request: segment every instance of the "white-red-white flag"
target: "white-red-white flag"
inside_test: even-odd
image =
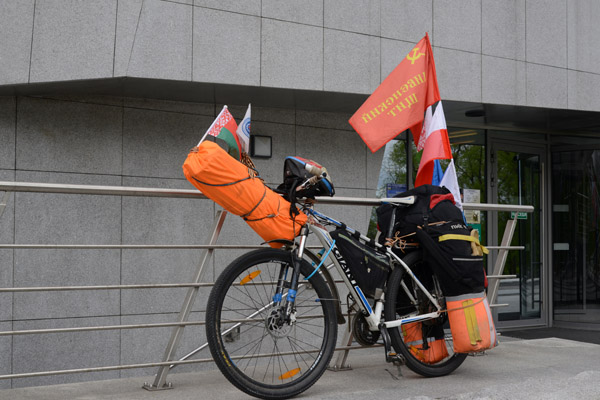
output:
[[[429,106],[426,111],[422,131],[417,144],[417,151],[423,150],[420,164],[415,182],[415,186],[419,186],[425,184],[431,184],[434,171],[434,161],[442,159],[452,159],[452,155],[448,135],[445,118],[441,100],[436,104],[435,111],[431,110],[433,106]]]

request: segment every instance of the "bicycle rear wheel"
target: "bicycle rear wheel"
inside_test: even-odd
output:
[[[394,348],[405,357],[407,366],[416,373],[426,377],[435,377],[447,375],[452,372],[462,364],[466,358],[466,354],[453,353],[452,337],[444,328],[447,324],[447,312],[437,319],[405,324],[398,328],[388,329]],[[390,321],[414,315],[423,314],[435,311],[435,307],[427,297],[416,286],[402,267],[396,267],[388,279],[384,313],[386,321]],[[443,303],[444,299],[435,276],[423,262],[421,251],[416,251],[409,254],[402,259],[437,301]]]
[[[207,338],[211,353],[217,365],[226,378],[239,389],[253,396],[268,399],[283,399],[297,395],[312,386],[325,370],[333,354],[336,342],[337,328],[334,303],[327,285],[323,278],[317,273],[308,280],[300,280],[296,296],[293,318],[286,322],[279,319],[281,309],[275,305],[277,283],[280,276],[290,279],[293,271],[291,252],[272,249],[261,249],[241,256],[228,266],[218,278],[210,295],[207,307],[206,326]],[[309,275],[313,270],[305,260],[301,262],[301,278]],[[284,289],[281,298],[286,299],[288,289]]]

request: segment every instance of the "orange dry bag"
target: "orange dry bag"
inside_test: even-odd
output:
[[[424,334],[422,322],[413,322],[401,325],[404,342],[414,356],[418,359],[425,363],[432,364],[439,362],[449,355],[446,346],[443,328],[440,326],[438,331],[437,327],[427,327],[426,329],[429,333]],[[426,336],[426,340],[422,340]]]
[[[496,331],[487,299],[484,292],[476,294],[469,294],[457,296],[450,296],[446,297],[446,302],[448,311],[448,315],[453,341],[454,351],[457,353],[471,353],[480,352],[495,347],[497,343]]]
[[[206,196],[214,201],[226,210],[243,218],[253,230],[257,233],[266,241],[277,239],[293,240],[298,234],[301,227],[306,221],[307,216],[301,213],[292,220],[290,216],[290,203],[264,185],[262,180],[250,174],[248,167],[234,159],[215,143],[204,140],[195,151],[190,152],[182,168],[187,179]],[[277,248],[281,247],[282,243],[269,243],[271,247]]]

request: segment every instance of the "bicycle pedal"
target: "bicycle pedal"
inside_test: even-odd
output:
[[[405,358],[401,355],[397,354],[396,352],[392,350],[391,339],[386,327],[382,323],[379,327],[384,344],[386,361],[393,364],[397,366],[404,365],[405,363]]]

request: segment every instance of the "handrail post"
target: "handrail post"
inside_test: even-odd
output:
[[[337,356],[336,360],[333,366],[329,366],[328,370],[337,372],[344,371],[353,370],[349,364],[346,364],[350,349],[346,349],[340,351]],[[344,330],[346,331],[342,340],[342,346],[350,347],[353,341],[352,324],[352,315],[349,311],[348,320],[348,328]]]
[[[11,193],[10,191],[6,191],[4,194],[2,199],[0,203],[0,216],[1,218],[3,214],[6,206],[8,202],[9,197]]]
[[[517,220],[515,214],[515,218],[507,220],[507,224],[504,232],[500,250],[498,252],[492,275],[497,276],[503,275],[504,268],[509,250],[504,248],[509,246],[512,240],[515,231]],[[494,279],[490,284],[491,288],[488,291],[488,303],[491,305],[495,304],[501,279]]]
[[[171,337],[164,354],[163,359],[164,362],[173,361],[178,346],[182,336],[185,325],[179,325],[173,328]],[[178,322],[187,322],[199,289],[199,286],[189,288],[178,317]],[[144,384],[143,388],[149,390],[159,390],[172,388],[172,385],[165,382],[170,369],[168,365],[160,366],[155,378],[153,385]],[[226,210],[219,210],[216,215],[207,245],[212,245],[216,244],[218,238],[227,214]],[[204,267],[210,260],[214,251],[212,248],[206,248],[203,252],[194,277],[193,283],[200,283],[203,273]]]

